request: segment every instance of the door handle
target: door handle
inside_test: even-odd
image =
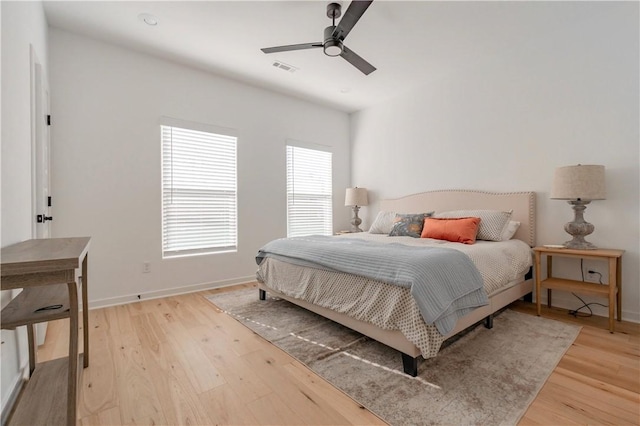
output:
[[[47,221],[51,221],[53,220],[52,216],[47,216],[43,214],[39,214],[38,216],[37,214],[37,223],[43,223]]]

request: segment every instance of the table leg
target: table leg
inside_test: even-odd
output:
[[[553,260],[552,262],[553,257],[552,256],[548,254],[547,257],[547,278],[551,278],[553,276],[552,273],[552,268]],[[549,287],[549,289],[547,289],[547,304],[548,308],[552,308],[552,291]]]
[[[76,421],[77,399],[78,365],[78,347],[79,323],[78,318],[79,304],[77,291],[78,291],[76,281],[68,283],[68,287],[70,308],[70,315],[69,319],[70,327],[69,350],[68,358],[69,362],[68,368],[67,407],[67,424],[70,426],[76,426]]]
[[[617,320],[620,321],[622,320],[621,315],[621,299],[622,301],[621,290],[622,286],[621,283],[622,259],[621,257],[617,259],[616,266],[616,276],[617,294],[617,298],[616,296],[617,302],[616,304],[617,308]]]
[[[536,297],[536,303],[537,315],[540,316],[541,314],[541,287],[540,282],[541,284],[540,269],[541,269],[540,262],[540,253],[536,251],[535,254],[535,260],[534,264],[535,272]]]
[[[614,310],[616,302],[617,276],[617,266],[616,268],[617,258],[609,258],[609,278],[608,282],[609,288],[609,329],[610,333],[614,333],[615,322],[614,319]]]
[[[82,295],[83,317],[83,350],[84,354],[83,367],[86,368],[89,366],[89,336],[88,313],[88,293],[87,289],[88,285],[88,252],[83,260],[82,267]]]
[[[29,377],[33,373],[36,367],[37,361],[37,339],[35,331],[35,324],[27,324],[28,341],[29,359]]]

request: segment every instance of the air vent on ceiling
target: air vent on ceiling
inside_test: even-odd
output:
[[[278,68],[292,73],[296,72],[299,68],[297,68],[291,65],[278,61],[274,61],[273,66]]]

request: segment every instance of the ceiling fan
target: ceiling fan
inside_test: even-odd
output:
[[[353,0],[347,9],[343,17],[336,27],[335,20],[341,16],[341,5],[338,3],[329,3],[327,6],[327,16],[332,19],[332,25],[324,29],[324,42],[307,43],[264,48],[260,49],[266,54],[289,51],[309,49],[322,47],[326,56],[341,56],[366,75],[368,75],[377,69],[343,44],[344,40],[349,33],[373,1],[369,1]]]

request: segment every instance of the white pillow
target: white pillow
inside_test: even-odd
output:
[[[395,212],[385,211],[380,211],[377,215],[375,219],[368,232],[372,234],[389,234],[393,227],[396,214]]]
[[[507,241],[513,238],[514,235],[519,228],[521,222],[515,221],[509,221],[508,223],[503,230],[501,237],[501,241]]]
[[[438,213],[433,216],[435,218],[451,218],[474,217],[479,217],[481,220],[478,230],[477,239],[481,240],[498,241],[502,241],[502,237],[503,231],[507,226],[513,211],[481,210],[457,210]]]

